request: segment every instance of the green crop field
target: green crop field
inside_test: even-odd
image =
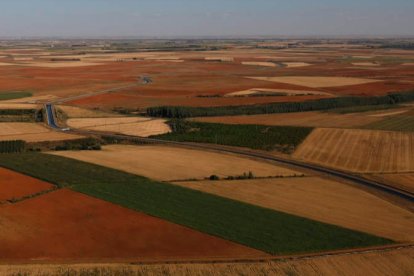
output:
[[[0,101],[5,100],[17,99],[21,98],[30,97],[32,96],[32,93],[23,91],[18,91],[14,92],[0,92]]]
[[[171,120],[169,123],[173,132],[166,134],[154,136],[154,138],[176,141],[212,143],[233,146],[246,147],[254,149],[269,150],[279,150],[285,152],[290,152],[304,140],[311,132],[313,128],[303,127],[277,126],[247,125],[237,125],[210,123],[192,122],[180,120]]]
[[[273,254],[285,254],[367,246],[389,244],[393,242],[390,240],[284,213],[184,188],[165,183],[156,182],[146,178],[91,164],[62,157],[38,153],[25,153],[21,154],[9,154],[0,158],[0,165],[47,181],[60,186],[65,186],[82,193],[118,204],[125,207],[157,217],[254,248]]]

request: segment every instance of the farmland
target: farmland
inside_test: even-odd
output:
[[[241,175],[250,171],[254,172],[258,176],[264,177],[273,176],[289,176],[301,173],[290,169],[249,159],[242,158],[234,155],[198,150],[155,145],[145,146],[112,145],[108,146],[104,146],[101,151],[81,152],[54,152],[53,154],[113,168],[130,173],[146,176],[153,179],[167,181],[171,180],[202,179],[215,175],[222,177]]]
[[[27,142],[53,141],[68,140],[74,139],[78,139],[81,137],[77,135],[55,132],[45,127],[41,124],[31,123],[0,123],[0,141],[13,140],[23,140]]]
[[[341,170],[347,176],[366,178],[412,193],[414,165],[413,107],[414,97],[414,51],[410,48],[397,48],[399,39],[273,39],[265,37],[258,39],[189,39],[106,39],[0,40],[0,207],[0,263],[28,264],[28,266],[6,267],[0,265],[0,273],[18,270],[23,275],[28,271],[54,275],[56,270],[82,274],[116,273],[122,274],[255,275],[369,274],[411,275],[413,249],[402,244],[414,242],[412,202],[373,187],[360,186],[364,181],[351,181],[307,167],[313,165]],[[44,108],[48,104],[52,105],[57,128],[51,124]],[[301,258],[297,255],[314,253],[322,256]],[[140,262],[156,264],[136,266]],[[344,249],[347,256],[336,251]],[[391,245],[393,249],[378,248]]]
[[[414,226],[414,216],[411,212],[396,206],[368,193],[342,183],[316,177],[294,177],[290,178],[220,181],[203,181],[173,182],[177,185],[209,193],[284,212],[360,231],[401,241],[414,241],[414,234],[412,230]]]
[[[414,170],[414,136],[410,133],[361,130],[327,129],[315,129],[295,152],[293,156],[298,159],[320,164],[344,170],[363,173],[372,172],[409,172]]]
[[[233,263],[175,264],[146,264],[142,265],[122,264],[74,264],[58,265],[54,264],[44,265],[32,265],[0,266],[0,273],[11,273],[15,275],[21,275],[41,273],[41,275],[50,276],[58,274],[77,275],[86,275],[94,273],[99,273],[103,275],[125,275],[129,276],[146,274],[147,275],[212,275],[216,276],[221,275],[243,275],[247,272],[256,275],[335,275],[341,273],[348,275],[378,275],[385,274],[404,275],[409,274],[414,268],[412,260],[414,257],[414,251],[412,247],[392,250],[386,250],[375,252],[368,252],[352,254],[341,254],[332,256],[312,257],[294,260],[283,260],[242,263],[244,262]]]
[[[277,150],[283,152],[290,152],[303,141],[313,128],[285,126],[287,127],[272,127],[260,125],[230,125],[209,123],[191,122],[176,120],[169,121],[173,131],[167,134],[155,136],[156,138],[175,141],[211,143],[234,146],[245,147],[264,150]]]
[[[99,166],[57,156],[36,153],[28,154],[10,155],[0,161],[0,165],[28,174],[33,175],[60,186],[69,186],[74,190],[95,197],[138,211],[198,230],[202,232],[229,240],[273,254],[285,254],[299,252],[308,252],[384,244],[390,244],[390,240],[350,230],[271,210],[165,183],[156,182],[146,178]],[[64,168],[71,167],[70,171]]]
[[[112,132],[129,135],[145,137],[156,135],[164,134],[170,132],[170,127],[166,124],[166,120],[162,119],[155,119],[139,117],[106,117],[104,118],[80,118],[70,119],[67,121],[67,125],[74,128],[108,132]]]
[[[30,195],[50,189],[54,186],[53,185],[12,171],[0,167],[0,203],[7,200],[11,200],[23,197]]]

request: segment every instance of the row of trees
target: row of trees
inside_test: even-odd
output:
[[[13,140],[11,141],[0,141],[0,153],[16,153],[23,152],[25,149],[26,144],[25,141],[19,140]]]
[[[321,99],[302,102],[296,102],[274,103],[253,105],[237,106],[211,107],[193,107],[171,106],[152,107],[147,109],[147,115],[153,117],[178,118],[182,118],[208,116],[248,115],[259,114],[296,112],[324,110],[356,106],[381,105],[390,105],[413,101],[414,101],[414,91],[402,93],[392,93],[385,96],[361,97],[344,97]]]

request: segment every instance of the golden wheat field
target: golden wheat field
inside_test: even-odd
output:
[[[361,276],[382,275],[410,275],[414,268],[414,249],[411,247],[406,248],[369,252],[305,258],[301,259],[240,263],[168,264],[141,264],[137,265],[129,264],[59,264],[37,265],[0,265],[0,274],[9,276],[24,275],[41,276],[64,275],[98,275],[107,276],[112,275],[127,276],[148,275],[152,276],[161,275],[170,275],[203,276],[212,275],[216,276],[221,275],[255,275],[259,276],[272,275],[284,275],[288,276],[299,275],[320,275],[324,276],[349,275]]]
[[[169,126],[166,124],[166,120],[162,119],[153,119],[141,117],[109,117],[105,118],[76,118],[67,120],[67,125],[73,128],[84,129],[98,131],[112,132],[129,135],[135,136],[146,137],[153,135],[165,134],[171,131]]]
[[[117,117],[121,115],[119,115],[115,113],[109,113],[97,110],[81,108],[80,107],[64,105],[57,105],[59,106],[55,106],[65,113],[68,118],[94,118],[113,117]]]
[[[203,181],[179,182],[173,184],[198,190],[268,208],[277,210],[320,221],[400,241],[414,241],[414,214],[379,198],[364,191],[345,184],[317,177],[295,177],[289,178],[222,181]]]
[[[223,177],[240,175],[251,171],[260,176],[292,175],[300,173],[286,168],[233,155],[206,151],[164,146],[142,146],[112,145],[110,146],[104,146],[102,151],[78,152],[53,152],[52,154],[63,156],[101,165],[144,176],[154,179],[167,181],[172,180],[203,179],[213,174]]]
[[[313,131],[298,148],[293,155],[294,158],[335,168],[348,171],[364,173],[373,172],[383,173],[390,172],[410,172],[414,171],[414,134],[401,132],[361,130],[332,129],[326,128],[320,128]]]
[[[81,136],[53,131],[45,127],[41,124],[33,123],[0,123],[0,141],[11,140],[23,140],[27,142],[55,141],[68,140],[83,138]]]

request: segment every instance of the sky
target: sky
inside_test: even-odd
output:
[[[140,37],[144,36],[157,37],[216,36],[355,36],[414,36],[414,0],[0,0],[0,37],[47,37],[51,36],[68,37]]]

